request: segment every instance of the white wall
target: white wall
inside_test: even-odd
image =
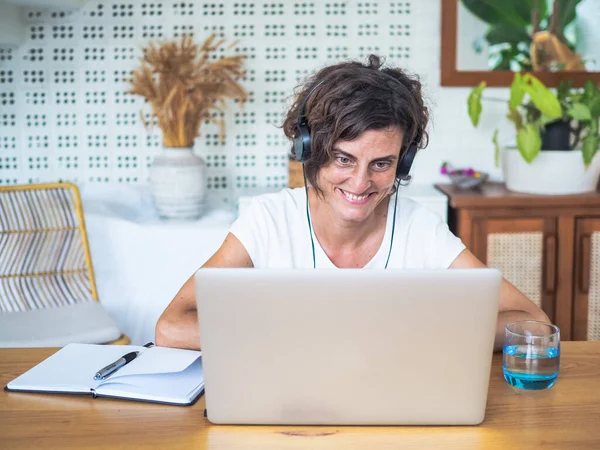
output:
[[[81,183],[139,183],[145,181],[152,155],[159,151],[160,136],[157,130],[148,136],[137,116],[144,102],[124,94],[128,85],[123,81],[134,67],[141,48],[152,36],[171,37],[183,31],[192,31],[199,42],[212,30],[223,34],[229,41],[240,39],[236,50],[250,54],[248,66],[250,76],[245,85],[254,95],[243,114],[231,107],[227,115],[227,142],[225,146],[215,145],[216,126],[205,126],[196,146],[197,152],[206,157],[209,164],[209,189],[224,200],[231,201],[241,190],[252,187],[279,187],[287,184],[286,143],[280,130],[275,127],[298,79],[310,71],[340,59],[366,57],[371,51],[386,56],[389,64],[397,64],[421,75],[432,112],[429,147],[418,156],[413,174],[417,183],[433,183],[444,179],[439,173],[440,165],[445,159],[458,166],[470,166],[499,176],[499,171],[493,167],[492,129],[503,121],[504,105],[486,104],[479,130],[473,130],[467,115],[466,102],[469,88],[440,88],[440,0],[356,2],[296,2],[288,0],[254,2],[149,0],[139,1],[94,0],[75,13],[30,8],[23,9],[21,19],[27,32],[26,42],[16,49],[0,48],[0,184],[69,180]],[[495,96],[507,96],[506,88],[489,91]]]
[[[600,71],[600,47],[598,44],[600,41],[600,30],[599,26],[600,20],[600,2],[592,0],[585,0],[578,4],[576,9],[577,17],[574,26],[576,41],[576,50],[582,57],[588,71]]]

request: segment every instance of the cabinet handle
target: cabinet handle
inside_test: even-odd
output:
[[[579,276],[580,292],[584,294],[588,294],[589,290],[589,275],[590,269],[589,264],[591,256],[591,238],[589,234],[586,234],[581,237],[580,244],[580,253],[581,257],[579,267]]]
[[[545,257],[544,278],[545,283],[544,286],[544,290],[549,294],[553,294],[555,290],[556,280],[556,237],[553,235],[547,235],[545,239],[545,251],[546,259]]]

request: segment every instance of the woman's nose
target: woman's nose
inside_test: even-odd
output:
[[[355,194],[359,194],[367,190],[371,182],[370,177],[370,173],[368,168],[362,168],[358,167],[355,171],[353,178],[352,183],[353,190]]]

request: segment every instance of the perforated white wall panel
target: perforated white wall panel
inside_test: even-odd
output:
[[[136,183],[146,180],[152,156],[162,144],[159,129],[147,134],[138,116],[144,101],[126,94],[128,78],[144,45],[151,39],[178,37],[183,33],[192,33],[199,43],[213,31],[231,41],[240,40],[234,52],[248,54],[247,75],[244,84],[252,94],[244,111],[231,107],[226,115],[227,137],[225,144],[220,145],[217,126],[205,124],[195,149],[208,163],[208,188],[225,200],[234,197],[239,189],[264,186],[274,187],[287,185],[287,143],[279,127],[283,111],[298,80],[327,63],[348,58],[365,58],[371,51],[386,56],[388,61],[430,78],[429,97],[439,81],[439,0],[401,1],[224,1],[104,0],[88,2],[81,10],[72,13],[56,10],[24,9],[22,21],[28,32],[28,40],[18,48],[0,48],[0,184],[64,180],[99,183]],[[428,149],[431,159],[417,161],[428,169],[433,182],[442,156]],[[451,96],[452,108],[448,107],[448,117],[456,117],[456,98]],[[463,127],[469,127],[465,106]],[[447,121],[444,129],[453,129]],[[430,181],[421,176],[420,182]]]

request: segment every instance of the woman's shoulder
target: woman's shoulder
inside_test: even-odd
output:
[[[305,203],[305,195],[304,188],[285,188],[279,191],[267,193],[255,196],[253,199],[255,205],[270,212],[275,213],[279,211],[284,212],[288,212],[291,210],[297,210],[304,207]]]
[[[437,223],[443,219],[438,214],[422,204],[410,198],[404,197],[398,197],[397,214],[397,220],[403,221],[406,223]]]

